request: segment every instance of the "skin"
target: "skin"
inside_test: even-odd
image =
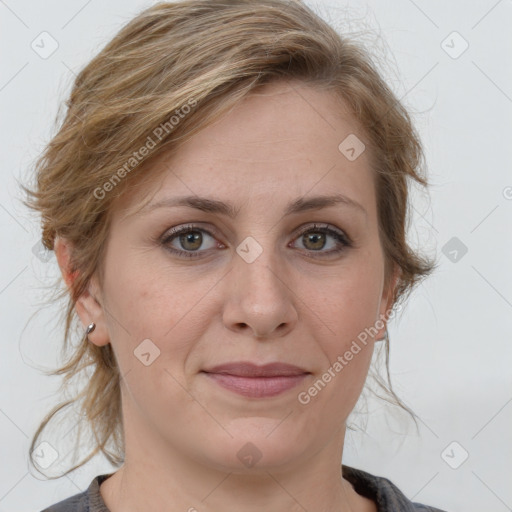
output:
[[[105,279],[101,287],[95,278],[75,307],[85,327],[92,321],[97,326],[88,339],[99,347],[111,342],[123,376],[121,383],[126,450],[124,466],[100,486],[103,498],[111,512],[152,510],[173,511],[288,511],[377,511],[375,503],[357,494],[340,473],[346,420],[363,389],[375,343],[373,339],[306,405],[299,403],[297,393],[308,389],[350,346],[357,336],[389,311],[396,273],[386,289],[384,281],[384,256],[379,238],[375,188],[368,150],[350,162],[337,147],[351,132],[365,138],[348,109],[333,95],[298,82],[271,83],[243,101],[219,121],[201,131],[183,145],[172,159],[158,159],[159,178],[121,197],[114,211],[105,260]],[[223,388],[201,373],[202,368],[231,361],[287,362],[312,372],[298,387],[271,398],[246,398]],[[240,210],[235,219],[182,206],[133,213],[142,196],[152,201],[192,194],[233,202]],[[341,204],[284,216],[285,207],[291,200],[339,192],[360,203],[366,212]],[[330,234],[323,245],[301,236],[299,226],[316,233],[313,223],[326,223],[347,235],[353,244],[338,253],[325,254],[339,246]],[[179,236],[165,245],[158,239],[173,227],[189,223],[200,224],[203,243],[180,243]],[[250,264],[237,254],[236,247],[249,235],[262,247],[262,253]],[[160,349],[160,355],[146,367],[133,352],[148,337]],[[64,277],[69,285],[72,278],[67,270],[71,246],[58,237],[55,250]],[[236,455],[248,441],[257,448],[262,457],[253,467],[244,466]],[[168,248],[192,252],[199,245],[200,257],[190,259],[172,254]],[[385,336],[383,327],[374,338]]]

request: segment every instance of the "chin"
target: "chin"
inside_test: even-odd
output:
[[[233,437],[229,437],[228,433],[220,439],[211,440],[209,448],[209,463],[221,471],[243,474],[256,474],[283,468],[295,462],[300,455],[298,448],[304,446],[304,441],[297,435],[297,431],[291,433],[290,428],[285,421],[262,417],[258,418],[249,417],[235,419],[226,429]],[[291,425],[297,428],[297,423]]]

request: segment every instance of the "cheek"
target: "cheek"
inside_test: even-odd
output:
[[[160,262],[157,267],[142,256],[118,260],[111,258],[106,267],[105,289],[107,300],[107,319],[112,342],[123,372],[140,367],[140,362],[135,356],[140,351],[141,343],[145,343],[152,358],[157,354],[159,364],[170,368],[174,373],[183,362],[204,328],[206,296],[218,279],[211,275],[205,275],[191,279],[191,272],[167,271]]]
[[[124,401],[125,406],[136,404],[145,410],[145,414],[156,422],[163,413],[161,404],[173,404],[185,411],[190,405],[190,396],[183,390],[186,385],[185,367],[189,356],[201,334],[203,327],[200,320],[205,313],[201,298],[212,285],[207,278],[200,286],[192,286],[189,277],[175,273],[165,275],[161,267],[157,269],[125,260],[121,263],[110,267],[105,284],[108,300],[109,317],[108,321],[111,340],[123,379],[123,392],[132,398]],[[167,425],[171,418],[166,416]]]
[[[317,317],[322,328],[322,337],[326,353],[333,359],[345,351],[347,346],[363,332],[373,326],[376,322],[381,300],[383,275],[382,262],[374,258],[369,254],[359,254],[355,264],[349,263],[334,274],[324,276],[320,279],[310,278],[299,281],[301,288],[301,296],[308,307]]]
[[[301,281],[304,287],[301,292],[306,306],[305,311],[309,319],[306,323],[306,328],[310,330],[310,335],[316,342],[323,354],[323,366],[313,382],[304,391],[301,402],[308,407],[328,407],[337,418],[347,416],[357,401],[364,385],[372,357],[374,341],[372,335],[376,320],[382,292],[383,269],[380,261],[367,254],[365,258],[358,258],[359,264],[348,265],[334,275],[323,276],[322,280],[306,279]]]

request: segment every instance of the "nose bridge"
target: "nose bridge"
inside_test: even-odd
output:
[[[279,251],[271,234],[267,233],[253,236],[249,234],[236,248],[237,257],[235,260],[237,278],[249,282],[251,287],[256,287],[256,289],[267,289],[269,285],[273,288],[280,288],[283,286],[282,279],[284,273],[283,268],[279,260]]]
[[[281,335],[291,329],[297,320],[297,313],[293,304],[292,292],[286,281],[285,261],[281,261],[280,252],[272,235],[268,233],[263,233],[245,237],[236,248],[232,270],[229,275],[230,283],[228,287],[229,296],[225,302],[224,321],[229,328],[238,330],[242,326],[250,328],[256,337],[270,337]]]

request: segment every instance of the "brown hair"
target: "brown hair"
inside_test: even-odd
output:
[[[406,242],[406,224],[408,217],[408,178],[427,186],[422,170],[423,156],[420,141],[407,112],[382,79],[363,48],[343,37],[299,0],[187,0],[175,3],[161,3],[146,9],[129,22],[76,77],[61,126],[36,163],[36,181],[32,189],[22,186],[28,197],[24,204],[42,214],[42,244],[52,251],[57,234],[72,244],[71,266],[75,276],[73,283],[59,296],[66,298],[64,348],[69,348],[76,301],[85,291],[92,276],[96,274],[102,284],[102,265],[114,200],[150,174],[143,172],[158,155],[171,153],[198,131],[217,119],[259,86],[274,80],[298,80],[335,93],[349,105],[361,126],[374,159],[380,236],[386,263],[386,283],[396,265],[401,271],[392,304],[405,299],[417,282],[435,268],[434,264],[413,251]],[[86,458],[63,474],[73,471],[101,452],[116,466],[123,462],[124,454],[119,370],[111,345],[97,347],[80,331],[80,342],[63,366],[49,373],[64,376],[62,387],[85,369],[92,370],[85,386],[77,395],[57,405],[43,420],[32,439],[30,457],[43,429],[60,410],[81,400],[81,414],[86,418],[97,444]],[[388,385],[391,401],[407,409]],[[386,368],[389,383],[389,345],[386,339]]]

